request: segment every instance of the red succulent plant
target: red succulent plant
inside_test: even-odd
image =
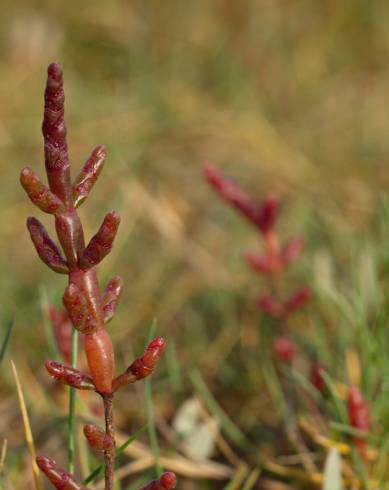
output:
[[[121,375],[115,377],[115,358],[111,338],[104,325],[114,316],[122,288],[122,279],[116,275],[108,284],[105,292],[101,293],[97,275],[97,266],[111,250],[119,227],[120,217],[115,211],[106,215],[98,231],[87,244],[77,209],[87,198],[103,167],[106,152],[102,145],[94,149],[76,178],[72,181],[70,173],[64,116],[64,97],[62,69],[58,63],[52,63],[48,68],[43,125],[45,164],[48,186],[43,183],[32,169],[26,166],[21,172],[20,181],[31,201],[44,212],[54,216],[56,232],[62,251],[50,237],[42,224],[34,217],[27,218],[27,226],[40,259],[54,271],[68,276],[68,284],[62,297],[67,315],[51,309],[51,320],[59,332],[57,338],[65,361],[69,362],[70,353],[67,335],[61,330],[69,320],[82,336],[90,375],[80,371],[74,366],[70,367],[54,361],[46,361],[47,372],[56,380],[80,390],[93,390],[103,398],[106,424],[105,431],[93,425],[86,425],[84,432],[91,447],[103,451],[105,460],[105,490],[112,490],[114,482],[115,445],[113,419],[113,398],[116,390],[151,374],[164,349],[164,340],[158,337],[150,344],[143,356],[138,359]],[[72,475],[62,470],[49,458],[40,455],[36,462],[57,489],[82,489]],[[157,483],[153,482],[147,488],[173,489],[176,477],[166,473]]]

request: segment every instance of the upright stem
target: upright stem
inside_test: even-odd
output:
[[[68,464],[69,472],[72,473],[74,472],[74,462],[75,440],[75,411],[76,391],[74,387],[70,387],[69,394],[69,402],[68,425]],[[72,342],[71,365],[73,368],[77,368],[78,348],[78,331],[74,329],[72,331],[71,344]]]
[[[32,240],[40,258],[55,272],[69,275],[69,283],[64,292],[63,301],[74,328],[72,335],[72,343],[71,368],[61,365],[61,369],[73,372],[82,377],[83,373],[77,372],[78,331],[83,334],[84,349],[95,391],[102,396],[104,403],[107,443],[104,453],[105,461],[105,490],[113,490],[115,453],[114,442],[113,411],[113,382],[115,378],[115,362],[112,341],[104,325],[113,315],[121,288],[121,278],[115,277],[109,284],[109,288],[104,295],[105,301],[109,303],[104,305],[97,277],[96,266],[111,250],[121,220],[117,213],[111,212],[106,215],[98,231],[86,247],[83,229],[76,207],[86,199],[102,168],[105,156],[105,150],[103,146],[95,148],[83,167],[78,177],[72,183],[69,163],[64,115],[64,97],[62,69],[58,63],[49,64],[45,95],[45,105],[42,129],[44,138],[45,164],[49,187],[42,183],[33,170],[27,167],[22,170],[20,178],[21,183],[31,200],[39,209],[54,216],[56,233],[64,254],[36,218],[31,217],[26,221]],[[68,424],[68,465],[70,474],[74,472],[75,428],[76,382],[68,380],[70,385]],[[72,477],[58,468],[54,462],[43,458],[39,460],[42,467],[53,483],[61,480],[61,488],[74,488]],[[157,353],[161,350],[158,343]]]
[[[114,478],[115,454],[115,447],[113,444],[113,447],[109,449],[104,451],[105,469],[105,490],[113,490]],[[113,393],[109,394],[103,395],[104,406],[106,434],[114,441],[114,435],[113,412]]]

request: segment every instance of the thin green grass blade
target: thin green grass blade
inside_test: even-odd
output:
[[[265,353],[259,360],[261,370],[264,382],[267,388],[272,401],[273,406],[278,413],[280,417],[282,417],[285,422],[288,418],[288,409],[286,401],[282,391],[279,378],[274,368],[273,360]]]
[[[377,464],[375,473],[377,476],[377,480],[384,489],[384,483],[386,483],[388,479],[388,467],[387,462],[389,455],[389,438],[386,438],[383,444],[380,449],[379,458]]]
[[[176,348],[175,343],[172,338],[167,344],[166,355],[165,355],[168,373],[169,378],[172,389],[176,394],[182,393],[183,388],[182,377],[181,373],[182,371],[180,367],[176,352]]]
[[[334,382],[333,381],[326,371],[323,370],[321,374],[322,377],[325,382],[326,386],[328,389],[332,399],[336,411],[339,418],[343,423],[347,424],[348,418],[347,411],[343,401],[340,398]]]
[[[244,485],[242,488],[242,490],[251,490],[254,486],[256,483],[261,473],[261,471],[258,467],[251,472]]]
[[[125,489],[127,490],[137,490],[148,483],[150,479],[144,476],[138,478]]]
[[[316,389],[308,378],[299,372],[293,369],[288,368],[284,368],[282,371],[289,377],[292,382],[294,382],[310,395],[316,402],[320,402],[323,398],[322,394]]]
[[[44,286],[40,286],[40,305],[45,333],[46,334],[47,342],[50,353],[51,359],[59,361],[61,358],[54,335],[52,326],[49,321],[49,299],[48,295],[47,290]]]
[[[69,389],[69,403],[68,426],[68,464],[69,472],[72,473],[74,472],[74,464],[75,442],[76,436],[75,432],[76,426],[76,419],[75,415],[76,407],[76,392],[75,388],[71,387]],[[71,341],[72,345],[72,354],[71,363],[72,367],[77,368],[78,354],[78,331],[73,328],[72,333]]]
[[[12,317],[8,322],[6,329],[5,336],[2,344],[0,350],[0,365],[4,357],[9,343],[14,323],[14,317]]]
[[[242,447],[247,447],[248,442],[244,434],[233,422],[220,406],[208,388],[201,375],[198,370],[193,370],[190,375],[191,380],[195,389],[200,397],[206,405],[210,411],[216,418],[225,432],[233,442]]]
[[[354,428],[349,425],[336,422],[332,421],[330,421],[330,427],[336,431],[362,439],[370,439],[372,435],[368,433]]]
[[[229,482],[224,488],[223,490],[236,490],[240,488],[248,473],[248,469],[246,465],[240,465],[242,466],[238,467],[236,472],[232,479]]]
[[[354,445],[352,448],[352,457],[353,465],[355,469],[355,472],[358,476],[361,483],[361,488],[366,489],[370,488],[368,471],[367,470],[366,464],[359,451]]]

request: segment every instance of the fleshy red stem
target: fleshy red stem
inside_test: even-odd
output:
[[[115,445],[113,444],[112,446],[104,451],[105,469],[105,490],[113,490],[114,478],[115,454]],[[111,438],[112,441],[114,441],[114,435],[113,412],[113,394],[103,395],[104,406],[105,420],[105,430],[107,437]]]
[[[105,462],[105,490],[113,490],[114,480],[115,450],[113,416],[113,398],[115,389],[151,374],[164,348],[164,340],[159,338],[152,342],[142,357],[136,360],[124,374],[116,378],[112,340],[103,325],[113,317],[121,293],[122,281],[118,276],[111,280],[103,296],[100,291],[96,266],[111,250],[120,222],[120,216],[114,212],[107,213],[99,230],[86,246],[82,225],[76,209],[86,198],[95,183],[104,163],[105,149],[101,145],[94,150],[73,184],[71,180],[64,116],[64,95],[62,70],[59,64],[53,63],[49,65],[45,96],[45,108],[42,129],[44,141],[46,171],[49,187],[42,183],[33,170],[27,167],[21,171],[20,181],[31,201],[43,211],[54,216],[57,236],[62,248],[63,254],[42,225],[36,218],[28,218],[27,225],[33,242],[39,256],[46,265],[56,272],[69,275],[69,282],[63,297],[68,316],[74,328],[73,343],[72,368],[53,361],[45,363],[49,374],[59,381],[71,387],[69,415],[69,467],[73,471],[75,389],[93,389],[103,397],[106,429],[105,434],[97,427],[86,427],[86,436],[92,447],[103,449]],[[63,470],[50,458],[38,457],[37,464],[58,490],[84,489],[76,481],[72,474]],[[77,331],[83,334],[85,352],[91,376],[77,370]],[[165,474],[158,485],[146,488],[173,488],[175,484],[175,475]]]
[[[56,232],[63,251],[63,255],[39,221],[30,217],[27,223],[34,244],[41,259],[56,272],[68,274],[69,284],[65,291],[64,302],[73,326],[84,335],[84,345],[94,387],[104,398],[107,417],[107,427],[112,433],[112,383],[114,376],[114,357],[111,339],[104,328],[105,315],[95,265],[103,259],[111,249],[120,220],[118,215],[112,212],[107,215],[99,231],[86,247],[82,225],[75,207],[85,199],[97,178],[102,167],[105,154],[104,147],[97,147],[72,187],[66,137],[66,127],[64,117],[64,97],[62,69],[58,63],[52,63],[49,67],[45,95],[45,105],[42,129],[44,141],[46,171],[49,187],[44,185],[32,169],[26,168],[21,171],[20,181],[32,202],[44,212],[54,215]],[[69,467],[73,470],[75,391],[71,388],[69,415]],[[77,351],[76,347],[77,331],[73,335],[74,340],[72,366],[74,375]],[[113,480],[113,454],[107,454],[109,472]],[[72,381],[67,369],[64,381]],[[58,374],[55,366],[49,365],[54,374]]]

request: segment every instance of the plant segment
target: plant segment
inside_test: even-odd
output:
[[[63,296],[63,302],[73,326],[83,337],[83,344],[90,373],[82,373],[77,369],[52,361],[46,361],[46,367],[50,375],[58,381],[76,389],[96,391],[103,398],[105,417],[105,430],[89,424],[85,428],[84,433],[91,447],[103,451],[105,461],[105,490],[112,490],[114,481],[115,447],[113,417],[113,398],[116,390],[151,374],[165,347],[163,338],[154,339],[141,357],[131,364],[125,372],[115,378],[115,362],[112,341],[104,325],[113,318],[122,291],[122,279],[116,275],[108,284],[104,292],[100,291],[96,267],[111,250],[121,220],[116,212],[108,212],[96,233],[86,245],[82,225],[76,209],[87,198],[103,167],[105,156],[105,147],[99,146],[94,149],[77,177],[72,181],[70,173],[64,116],[64,98],[62,70],[59,64],[53,63],[48,68],[43,125],[45,164],[48,186],[43,183],[31,168],[27,167],[22,170],[20,178],[21,183],[32,202],[44,212],[54,216],[56,233],[63,252],[50,237],[41,222],[33,217],[28,218],[27,225],[34,245],[41,260],[54,271],[68,276],[68,283]],[[57,489],[82,489],[73,476],[59,468],[53,460],[40,456],[36,462]],[[170,489],[175,487],[175,477],[167,475],[160,478],[160,483],[152,482],[146,489]]]

